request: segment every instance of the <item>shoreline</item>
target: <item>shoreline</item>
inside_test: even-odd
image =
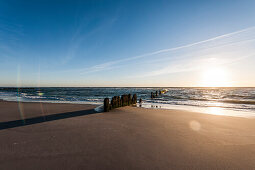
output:
[[[161,104],[155,103],[146,103],[142,108],[150,109],[154,109],[171,110],[178,110],[192,112],[204,114],[215,115],[232,117],[236,117],[254,119],[255,117],[255,112],[242,110],[233,110],[222,107],[208,106],[209,107],[199,106],[180,105]]]
[[[222,107],[218,107],[210,106],[206,107],[202,106],[179,105],[166,104],[158,103],[151,103],[143,102],[141,108],[152,109],[174,110],[188,111],[191,112],[206,114],[212,115],[216,115],[232,117],[239,117],[244,118],[255,119],[255,112],[243,110],[235,110]],[[88,102],[84,102],[64,101],[55,101],[57,102],[51,101],[9,101],[1,99],[0,98],[0,102],[5,102],[24,103],[31,103],[31,104],[35,103],[54,104],[60,104],[79,105],[91,105],[96,107],[94,108],[96,112],[103,112],[103,103]],[[139,103],[138,102],[136,107],[140,107]]]
[[[237,88],[233,89],[225,88],[196,88],[192,89],[188,88],[139,88],[141,89],[133,88],[128,89],[124,88],[110,88],[112,89],[102,88],[99,89],[95,88],[90,89],[84,88],[63,88],[59,87],[59,89],[52,88],[38,88],[24,89],[17,92],[13,89],[7,90],[2,90],[0,93],[0,98],[9,101],[31,102],[54,103],[83,104],[87,104],[98,105],[98,111],[103,104],[104,98],[115,95],[130,94],[137,94],[137,98],[142,98],[143,102],[142,107],[151,108],[155,107],[165,109],[174,109],[198,112],[209,114],[213,114],[231,116],[242,117],[255,118],[255,108],[253,95],[255,88]],[[164,90],[168,91],[167,94],[162,94],[157,97],[152,99],[150,94],[156,92]]]

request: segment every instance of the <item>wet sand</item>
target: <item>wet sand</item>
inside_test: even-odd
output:
[[[177,110],[169,110],[149,109],[130,107],[119,108],[107,113],[95,113],[91,111],[96,106],[90,105],[58,104],[22,103],[24,117],[31,119],[45,115],[55,115],[53,119],[46,119],[46,122],[41,121],[25,126],[21,125],[10,128],[0,129],[0,169],[255,169],[255,119],[210,115]],[[8,122],[20,119],[20,114],[17,103],[13,102],[0,102],[0,122]],[[62,116],[66,113],[74,116]]]

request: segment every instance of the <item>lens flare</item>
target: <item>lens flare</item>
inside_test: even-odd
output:
[[[194,131],[200,131],[201,127],[200,123],[194,120],[192,120],[189,124],[190,128]]]
[[[18,65],[17,72],[17,99],[18,107],[21,119],[22,119],[24,124],[25,124],[25,116],[24,111],[23,104],[20,99],[19,94],[20,94],[19,87],[21,86],[20,75],[20,68]]]

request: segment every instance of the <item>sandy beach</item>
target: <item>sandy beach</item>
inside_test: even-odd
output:
[[[255,119],[211,115],[178,110],[167,110],[138,108],[130,106],[116,109],[106,113],[97,113],[93,111],[95,105],[28,103],[5,102],[1,100],[0,105],[0,169],[247,169],[255,169]],[[28,119],[28,125],[23,125],[21,117]]]

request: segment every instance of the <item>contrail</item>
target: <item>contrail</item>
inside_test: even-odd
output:
[[[247,28],[237,31],[229,33],[215,37],[205,40],[189,44],[177,47],[165,49],[160,50],[148,53],[142,54],[143,55],[134,56],[129,58],[112,61],[107,62],[102,64],[95,65],[91,67],[84,70],[82,71],[85,71],[81,74],[84,74],[88,72],[95,72],[104,70],[108,68],[108,67],[118,63],[124,62],[137,59],[146,57],[163,53],[167,52],[174,51],[190,47],[205,43],[217,40],[235,35],[240,33],[245,32],[249,30],[251,30],[255,28],[255,26],[253,26],[248,28]]]

